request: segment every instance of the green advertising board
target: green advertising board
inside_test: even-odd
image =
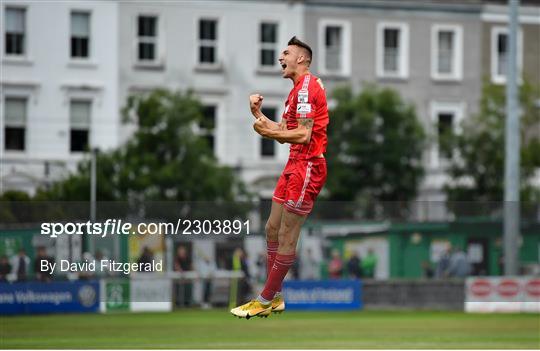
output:
[[[106,311],[128,311],[130,307],[130,283],[129,279],[117,279],[113,280],[105,280],[105,291]]]
[[[9,236],[2,236],[4,237],[0,237],[0,255],[5,255],[9,257],[15,256],[18,252],[19,248],[24,247],[23,243],[23,239],[21,237]]]

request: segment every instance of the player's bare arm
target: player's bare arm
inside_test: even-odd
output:
[[[283,119],[280,123],[276,123],[276,125],[272,124],[266,124],[264,118],[262,118],[258,120],[259,122],[256,128],[254,124],[254,128],[262,137],[263,135],[258,130],[262,131],[264,129],[268,129],[276,131],[282,131],[287,130],[286,124],[286,120]],[[279,142],[281,144],[283,144],[287,141],[281,141],[277,139],[273,139]],[[268,120],[272,123],[274,121]]]
[[[279,129],[275,130],[265,127],[264,121],[257,120],[254,125],[254,130],[262,136],[268,138],[273,139],[281,143],[302,144],[307,144],[310,142],[312,129],[313,125],[313,119],[309,118],[298,118],[298,127],[294,129],[290,130],[284,129]]]
[[[299,118],[297,119],[299,126],[305,127],[308,133],[309,134],[305,137],[307,138],[306,144],[310,142],[311,138],[312,129],[313,129],[314,122],[313,118]]]
[[[286,129],[286,126],[285,121],[282,120],[280,123],[275,122],[266,117],[262,112],[260,116],[255,123],[257,123],[261,128],[273,130],[282,130]]]

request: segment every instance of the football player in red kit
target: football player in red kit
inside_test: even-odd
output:
[[[244,318],[268,316],[273,312],[282,312],[286,306],[280,290],[284,278],[295,260],[295,253],[301,227],[313,207],[316,198],[325,183],[327,172],[325,154],[327,143],[327,127],[329,120],[325,91],[320,79],[308,72],[312,59],[312,49],[294,36],[278,58],[282,69],[282,76],[292,80],[293,86],[285,103],[285,110],[280,123],[273,122],[260,111],[264,97],[259,94],[250,95],[250,109],[256,120],[254,127],[255,131],[262,136],[283,143],[291,143],[289,159],[278,181],[273,195],[271,212],[265,228],[267,244],[267,280],[263,290],[257,298],[230,311],[233,315]]]

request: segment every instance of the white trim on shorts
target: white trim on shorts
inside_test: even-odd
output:
[[[313,164],[310,160],[307,165],[306,172],[306,176],[301,193],[300,197],[295,207],[295,208],[299,208],[301,205],[303,201],[305,194],[305,192],[310,180],[312,164]]]

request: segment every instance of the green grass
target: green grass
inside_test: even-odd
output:
[[[398,348],[435,348],[500,349],[504,348],[521,349],[540,349],[540,314],[468,314],[457,312],[420,312],[416,311],[398,312],[367,311],[361,312],[287,312],[264,319],[254,318],[247,320],[234,318],[224,310],[201,311],[197,310],[182,310],[171,313],[91,314],[1,317],[0,332],[0,348],[43,348],[94,348],[132,349],[147,348],[235,348],[295,349]]]

